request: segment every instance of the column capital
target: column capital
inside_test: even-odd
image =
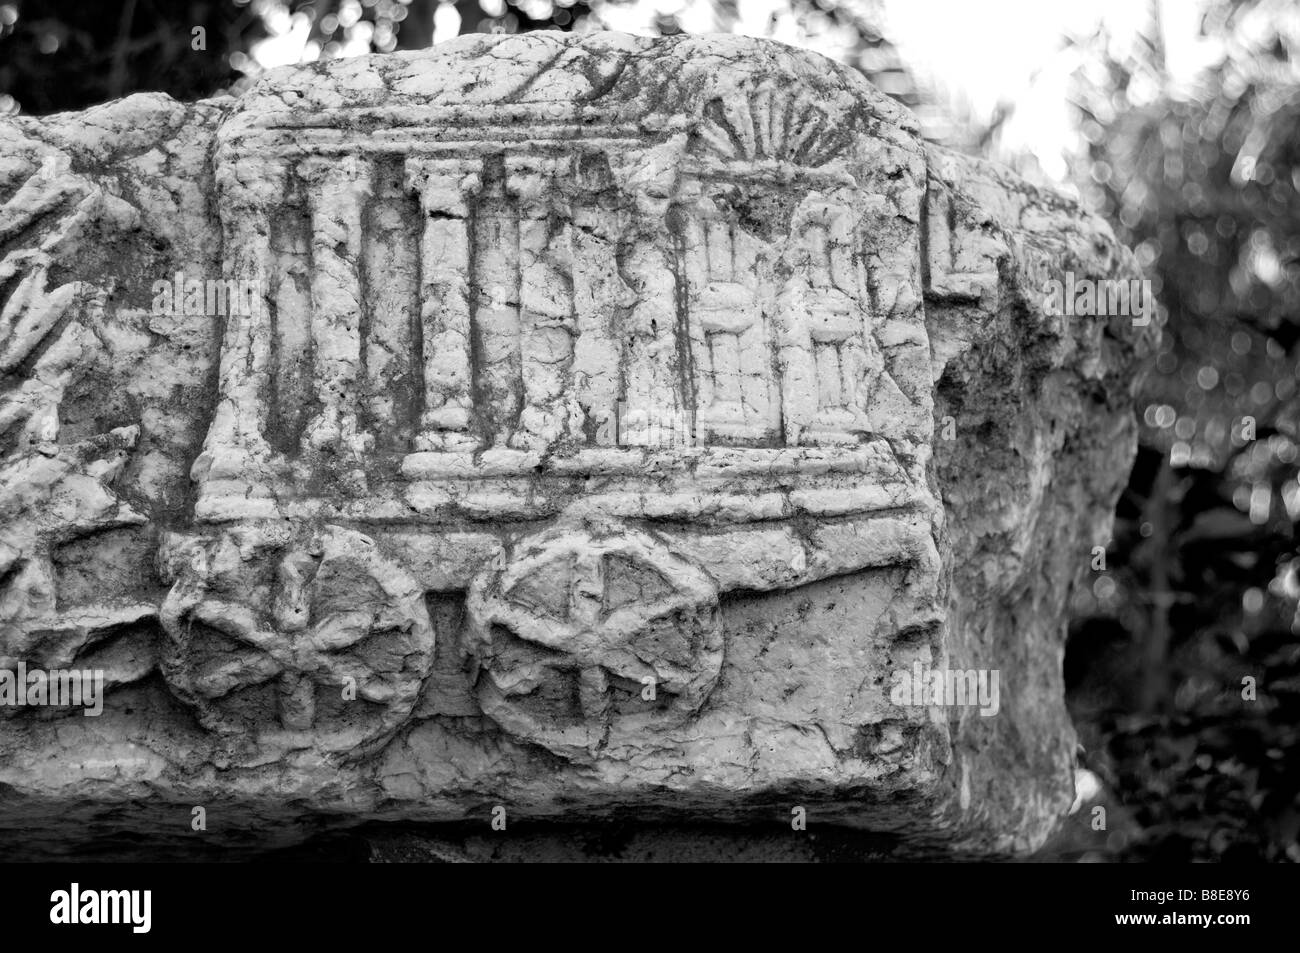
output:
[[[216,185],[222,197],[223,204],[242,208],[274,206],[283,201],[290,165],[288,161],[280,157],[270,156],[239,156],[218,163],[215,172]]]
[[[424,156],[408,156],[405,161],[404,186],[419,195],[422,211],[426,214],[445,214],[463,218],[468,216],[468,201],[482,189],[482,163],[479,157],[443,158]]]
[[[345,156],[309,156],[299,161],[297,167],[298,175],[314,185],[337,184],[351,184],[368,182],[371,177],[371,165],[360,157],[353,155]]]
[[[519,154],[505,156],[506,190],[520,203],[521,209],[528,217],[539,217],[551,208],[567,215],[569,208],[568,190],[562,186],[575,174],[575,164],[572,156],[540,156]]]

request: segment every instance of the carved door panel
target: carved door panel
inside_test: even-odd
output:
[[[776,436],[779,408],[774,398],[771,346],[764,305],[770,283],[771,247],[705,201],[684,228],[685,266],[689,285],[690,338],[696,394],[696,428],[702,442],[760,443]]]

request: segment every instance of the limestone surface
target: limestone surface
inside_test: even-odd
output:
[[[1074,749],[1061,680],[1066,605],[1108,526],[1135,450],[1134,375],[1149,332],[1130,315],[1063,316],[1043,299],[1044,278],[1130,279],[1137,265],[1098,218],[993,166],[922,144],[914,118],[855,73],[813,54],[748,38],[536,34],[463,37],[421,53],[354,58],[272,72],[241,98],[182,103],[142,94],[77,114],[0,120],[0,669],[14,690],[70,672],[102,675],[102,711],[0,689],[0,844],[37,852],[215,849],[234,857],[331,827],[383,822],[491,825],[495,810],[517,822],[710,824],[737,829],[855,829],[911,854],[1014,855],[1041,845],[1070,806]],[[963,700],[910,693],[934,673],[960,673]]]

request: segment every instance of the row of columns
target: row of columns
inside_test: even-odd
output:
[[[405,158],[403,186],[419,203],[419,410],[414,449],[432,451],[478,450],[489,432],[498,445],[541,450],[563,437],[596,434],[595,443],[613,442],[610,415],[644,408],[650,425],[694,426],[701,433],[740,442],[855,442],[865,416],[864,367],[874,359],[862,263],[855,258],[853,212],[842,205],[804,201],[792,225],[793,239],[783,251],[749,232],[703,198],[692,213],[630,223],[628,211],[598,200],[616,173],[590,157],[511,155],[496,159],[418,155]],[[311,384],[320,402],[301,434],[304,449],[360,454],[369,446],[358,420],[363,345],[363,231],[375,170],[363,159],[311,157],[292,166],[306,193],[311,251],[309,335]],[[228,164],[220,180],[229,277],[259,280],[268,306],[228,321],[221,363],[221,399],[207,447],[263,448],[271,399],[272,306],[270,220],[288,192],[290,165],[273,159],[241,159]],[[773,259],[779,253],[790,266],[779,283]],[[622,442],[642,443],[623,421]]]

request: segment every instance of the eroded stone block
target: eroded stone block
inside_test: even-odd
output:
[[[1020,853],[1041,844],[1070,802],[1073,741],[1059,679],[1066,602],[1091,546],[1102,541],[1133,453],[1132,372],[1141,341],[1129,318],[1051,318],[1041,300],[1042,274],[1136,275],[1135,263],[1097,219],[990,166],[923,147],[911,116],[848,69],[779,45],[743,37],[467,36],[425,53],[351,59],[272,73],[241,99],[182,105],[154,94],[43,120],[0,120],[0,438],[0,655],[4,668],[100,670],[106,678],[102,714],[87,718],[73,706],[0,706],[0,782],[9,793],[5,825],[72,841],[47,822],[60,806],[77,812],[86,840],[131,830],[161,841],[187,834],[189,805],[223,805],[229,829],[272,826],[288,842],[324,820],[489,821],[486,805],[505,805],[511,817],[579,823],[633,812],[644,821],[788,824],[795,805],[815,822],[895,835],[906,852]],[[899,672],[996,670],[1001,696],[992,708],[900,703]]]

